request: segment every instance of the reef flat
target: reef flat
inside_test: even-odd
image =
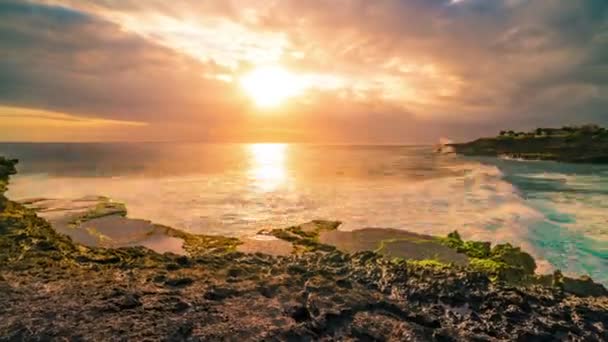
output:
[[[496,137],[481,138],[470,142],[458,144],[448,144],[438,149],[442,151],[448,151],[470,156],[487,156],[502,157],[531,160],[544,160],[575,163],[599,163],[604,164],[608,163],[608,130],[594,125],[587,125],[578,127],[548,128],[539,128],[530,132],[523,132],[503,131]]]
[[[263,230],[253,237],[243,238],[197,235],[146,222],[130,223],[125,207],[104,198],[96,198],[77,209],[72,206],[51,205],[40,200],[18,203],[3,197],[10,175],[15,173],[15,161],[1,158],[0,164],[0,340],[170,340],[175,341],[256,340],[294,341],[333,340],[493,341],[498,340],[608,340],[608,299],[606,289],[588,278],[572,279],[559,274],[536,275],[534,258],[518,248],[507,244],[492,246],[486,242],[465,241],[455,232],[446,237],[434,237],[387,229],[368,229],[352,232],[338,231],[339,222],[320,220],[281,229]],[[160,253],[134,243],[142,234],[179,239],[182,249]],[[128,238],[115,232],[126,225],[134,234]],[[47,213],[67,209],[70,215],[58,215],[55,222]],[[57,231],[51,222],[67,225]]]

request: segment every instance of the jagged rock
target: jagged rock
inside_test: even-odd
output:
[[[598,297],[599,296],[607,296],[608,292],[605,287],[592,281],[591,277],[583,276],[577,279],[565,277],[562,280],[562,287],[564,291],[583,297],[590,296]]]
[[[491,258],[496,261],[505,263],[509,265],[518,266],[522,268],[526,274],[533,274],[536,268],[536,264],[533,258],[529,254],[524,252],[520,248],[511,246],[510,244],[502,244],[496,246],[492,248],[491,253]]]
[[[143,304],[139,301],[138,297],[132,294],[127,294],[115,302],[116,306],[121,310],[126,310],[135,308],[140,306]]]
[[[171,287],[185,287],[190,285],[195,281],[191,278],[187,277],[175,277],[177,278],[172,278],[165,280],[164,284]]]
[[[231,288],[223,287],[214,287],[210,289],[204,294],[204,298],[208,300],[219,301],[223,300],[230,297],[234,296],[238,294],[238,291],[235,290]]]

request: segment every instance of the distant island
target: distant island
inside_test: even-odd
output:
[[[529,132],[501,131],[498,136],[489,138],[482,138],[466,143],[447,144],[441,147],[439,151],[448,151],[469,156],[489,156],[531,160],[545,160],[575,163],[608,163],[608,130],[597,125],[590,124],[581,126],[565,126],[561,128],[538,128]]]

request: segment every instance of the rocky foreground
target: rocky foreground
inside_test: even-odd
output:
[[[571,279],[560,274],[536,275],[534,261],[527,253],[509,245],[491,246],[487,243],[462,241],[456,232],[445,239],[389,230],[366,230],[350,233],[337,231],[338,222],[315,221],[299,226],[260,232],[261,238],[249,240],[188,234],[166,227],[155,226],[154,230],[183,241],[183,256],[172,252],[161,254],[144,247],[111,248],[86,246],[57,231],[33,209],[7,199],[2,195],[16,162],[0,158],[0,340],[147,340],[196,341],[232,340],[309,341],[317,340],[408,341],[484,341],[507,340],[534,341],[569,340],[595,341],[608,340],[608,299],[605,288],[587,278]],[[87,221],[120,214],[97,206],[94,216],[87,210],[68,223],[72,229],[77,229]]]

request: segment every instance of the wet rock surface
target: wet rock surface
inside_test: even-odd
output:
[[[340,250],[347,253],[366,251],[375,251],[383,255],[390,257],[396,257],[414,260],[418,260],[433,259],[439,262],[448,263],[452,263],[463,266],[468,264],[468,258],[465,254],[459,253],[454,249],[440,243],[436,237],[392,229],[380,228],[367,228],[350,232],[336,230],[324,231],[319,234],[319,241],[322,243],[335,246]]]
[[[292,254],[294,250],[294,247],[292,243],[285,241],[269,235],[258,235],[254,236],[241,238],[242,244],[237,246],[237,251],[250,254],[261,253],[277,256],[286,256]]]
[[[159,254],[142,247],[111,249],[79,245],[56,231],[33,211],[20,204],[1,198],[0,225],[0,340],[81,340],[94,341],[117,340],[222,341],[319,341],[349,340],[372,341],[549,341],[554,340],[597,341],[608,340],[608,299],[603,288],[587,279],[577,281],[555,274],[539,282],[506,282],[507,278],[469,265],[461,266],[426,260],[413,261],[365,250],[347,253],[320,240],[320,233],[336,230],[338,222],[316,221],[303,225],[260,233],[291,243],[293,254],[273,256],[262,253],[245,253],[237,251],[241,241],[230,238],[190,235],[164,226],[164,234],[182,239],[187,255]],[[514,269],[528,276],[533,265],[524,253],[513,247],[464,242],[454,234],[436,243],[451,245],[472,260],[482,260],[492,270]],[[581,297],[567,291],[572,288],[594,297]]]
[[[102,196],[89,196],[75,199],[49,199],[39,198],[20,201],[23,205],[35,211],[40,216],[48,221],[56,231],[69,236],[75,242],[92,247],[121,248],[119,247],[143,246],[160,253],[169,252],[182,255],[186,253],[183,247],[184,240],[166,234],[166,230],[147,220],[128,218],[125,205]]]

